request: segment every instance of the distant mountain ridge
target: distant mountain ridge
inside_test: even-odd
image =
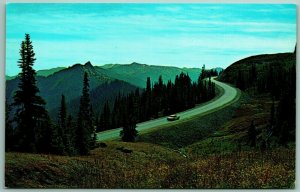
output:
[[[182,68],[170,66],[164,66],[154,65],[142,64],[135,62],[128,64],[111,64],[97,65],[93,66],[89,60],[88,62],[83,65],[90,67],[93,67],[96,73],[100,72],[116,79],[125,80],[123,81],[129,82],[137,86],[141,87],[145,87],[146,79],[149,76],[152,82],[157,80],[160,74],[165,82],[169,80],[174,81],[176,75],[180,74],[181,72],[188,73],[192,80],[193,81],[197,81],[202,68],[190,68],[184,67]],[[57,67],[49,69],[37,70],[37,76],[47,77],[57,72],[74,67],[78,67],[84,64],[77,63],[68,67]],[[6,75],[6,80],[12,80],[18,76],[10,76]],[[224,69],[218,67],[214,68],[219,72]],[[139,80],[139,82],[136,81]]]
[[[66,68],[64,67],[58,67],[49,69],[42,70],[38,70],[37,72],[37,76],[42,76],[46,77],[55,73],[64,69]]]
[[[53,74],[66,68],[67,67],[57,67],[49,69],[37,70],[36,72],[37,74],[35,75],[40,76],[46,77]],[[6,75],[6,80],[11,80],[17,77],[18,76],[10,76]]]
[[[92,104],[96,113],[103,109],[102,108],[107,99],[111,104],[115,97],[120,93],[125,95],[138,88],[144,88],[146,85],[146,81],[147,77],[150,77],[152,82],[156,82],[161,74],[165,83],[169,80],[174,81],[176,75],[179,75],[181,72],[188,73],[193,81],[197,80],[201,71],[201,68],[182,68],[163,66],[158,66],[135,63],[127,64],[110,64],[102,66],[94,66],[89,61],[84,64],[78,63],[66,68],[61,67],[39,71],[37,71],[37,74],[41,74],[36,77],[41,96],[46,100],[47,104],[46,106],[49,111],[52,118],[55,118],[56,113],[60,103],[61,94],[65,95],[69,110],[75,115],[79,104],[79,99],[82,92],[82,84],[84,71],[88,73],[90,86]],[[18,88],[18,76],[10,80],[7,79],[6,94],[7,100],[10,104],[13,100],[13,94]]]
[[[119,91],[125,94],[130,92],[136,89],[136,87],[126,82],[115,79],[104,73],[104,71],[96,70],[89,62],[83,65],[81,64],[76,64],[68,68],[63,69],[52,74],[46,77],[38,76],[36,77],[37,81],[37,85],[40,91],[40,95],[45,99],[47,103],[46,106],[49,112],[59,107],[61,95],[64,94],[68,103],[72,106],[77,104],[72,103],[72,101],[79,101],[82,92],[83,76],[86,71],[89,77],[90,91],[93,92],[102,92],[106,93],[105,97],[99,98],[98,101],[105,103],[104,98],[113,98],[117,95]],[[12,103],[13,99],[14,92],[18,89],[19,78],[18,77],[7,81],[6,88],[6,96],[8,103]],[[110,83],[115,88],[114,95],[106,91],[109,87]],[[104,84],[107,86],[100,86]],[[52,113],[52,117],[55,115]]]
[[[121,80],[123,80],[132,84],[139,87],[145,88],[146,84],[146,77],[150,77],[151,81],[153,82],[157,81],[160,75],[162,75],[163,81],[166,83],[170,79],[173,83],[177,74],[178,75],[183,72],[189,74],[190,77],[192,81],[197,81],[199,76],[201,72],[201,68],[185,68],[187,67],[182,68],[167,66],[150,65],[137,63],[138,62],[134,62],[130,64],[108,64],[101,66],[96,66],[94,67],[98,69],[100,68],[105,69],[110,72],[112,76]],[[221,68],[216,68],[218,72],[223,69]]]

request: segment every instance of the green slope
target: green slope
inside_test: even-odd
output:
[[[116,79],[111,77],[103,71],[96,71],[89,61],[86,65],[76,64],[71,67],[61,70],[47,77],[37,76],[37,84],[39,88],[41,96],[46,100],[47,104],[46,106],[49,111],[51,116],[56,118],[56,110],[59,106],[60,102],[61,94],[64,94],[68,103],[70,107],[70,111],[75,115],[76,111],[78,110],[76,107],[82,92],[82,84],[84,72],[88,72],[91,93],[93,101],[95,105],[95,112],[101,109],[97,106],[99,106],[106,101],[103,100],[109,99],[113,100],[120,90],[120,92],[125,94],[131,91],[136,89],[136,87],[125,82],[121,81],[116,81]],[[7,81],[6,92],[6,97],[9,103],[13,102],[13,97],[14,93],[18,88],[18,78]],[[92,95],[94,92],[98,92],[98,99],[96,95]],[[104,86],[100,86],[104,84]]]
[[[57,67],[55,68],[40,70],[37,71],[37,76],[42,76],[46,77],[55,73],[64,69],[66,68],[64,67]]]
[[[266,54],[253,56],[242,59],[232,64],[224,70],[224,72],[220,75],[219,79],[222,81],[234,84],[236,80],[238,75],[238,71],[240,70],[246,73],[251,69],[252,64],[255,64],[258,75],[258,79],[265,75],[270,66],[274,68],[282,67],[287,69],[294,65],[296,60],[296,55],[293,53],[279,53],[277,54]]]
[[[36,71],[36,75],[39,76],[46,77],[51,75],[64,69],[66,68],[64,67],[55,67],[57,68],[45,69]],[[6,80],[11,80],[16,78],[18,76],[9,76],[7,75],[5,76]]]
[[[15,76],[10,76],[6,75],[5,78],[7,80],[11,80],[17,77]]]
[[[196,81],[197,80],[201,70],[197,68],[182,68],[163,66],[155,66],[136,63],[120,65],[122,64],[110,64],[102,66],[93,66],[89,61],[85,64],[76,64],[67,68],[62,67],[37,71],[37,84],[40,90],[40,94],[47,102],[47,108],[53,117],[55,116],[55,112],[60,102],[61,94],[65,95],[68,104],[72,107],[71,111],[75,113],[77,105],[82,89],[82,81],[84,72],[89,73],[90,86],[90,90],[97,92],[99,96],[94,95],[95,110],[100,110],[103,102],[107,99],[111,102],[118,93],[119,91],[124,94],[126,94],[138,87],[143,88],[145,87],[147,77],[151,77],[152,82],[156,82],[161,74],[165,83],[169,80],[174,81],[175,77],[182,72],[189,74],[192,80]],[[18,77],[14,77],[7,81],[6,93],[6,97],[11,104],[14,93],[17,89],[18,85]],[[104,86],[100,85],[107,84]]]
[[[108,64],[103,66],[95,67],[98,69],[106,69],[111,75],[112,76],[121,80],[123,80],[139,87],[145,87],[147,77],[150,77],[152,82],[157,81],[160,75],[162,75],[163,81],[166,82],[169,80],[174,81],[175,77],[181,73],[181,72],[188,73],[192,81],[196,81],[198,78],[201,71],[201,69],[199,68],[181,68],[166,66],[161,66],[149,65],[136,63],[132,63],[130,64]]]

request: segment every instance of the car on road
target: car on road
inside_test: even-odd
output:
[[[172,121],[179,120],[180,116],[178,116],[175,114],[168,116],[167,119],[168,121]]]

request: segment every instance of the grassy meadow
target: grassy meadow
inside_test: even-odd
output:
[[[10,188],[177,188],[288,188],[294,188],[295,174],[295,146],[292,142],[285,148],[272,144],[270,149],[263,151],[259,147],[253,148],[248,147],[246,141],[247,131],[251,121],[254,120],[258,131],[258,142],[261,134],[261,130],[266,126],[271,104],[270,100],[266,97],[261,96],[256,98],[243,93],[239,101],[210,115],[196,117],[191,121],[179,122],[171,127],[165,127],[139,136],[136,143],[127,143],[119,141],[110,141],[100,144],[98,148],[94,149],[89,156],[69,157],[44,154],[10,153],[6,153],[5,176],[5,185]]]

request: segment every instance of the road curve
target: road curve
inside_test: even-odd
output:
[[[224,89],[223,95],[220,96],[220,97],[213,101],[209,101],[206,103],[204,103],[197,107],[176,114],[180,116],[180,120],[175,121],[173,122],[167,121],[166,117],[164,117],[157,119],[144,122],[137,124],[137,128],[136,128],[139,132],[140,133],[144,131],[149,130],[158,126],[162,126],[168,124],[170,124],[195,116],[195,115],[206,114],[213,111],[218,110],[216,109],[221,108],[225,105],[229,104],[235,100],[238,95],[238,91],[237,89],[226,84],[215,80],[216,79],[212,79],[212,82]],[[117,129],[108,130],[97,134],[97,140],[100,141],[109,140],[113,139],[118,138],[120,134],[121,128],[115,128]]]

